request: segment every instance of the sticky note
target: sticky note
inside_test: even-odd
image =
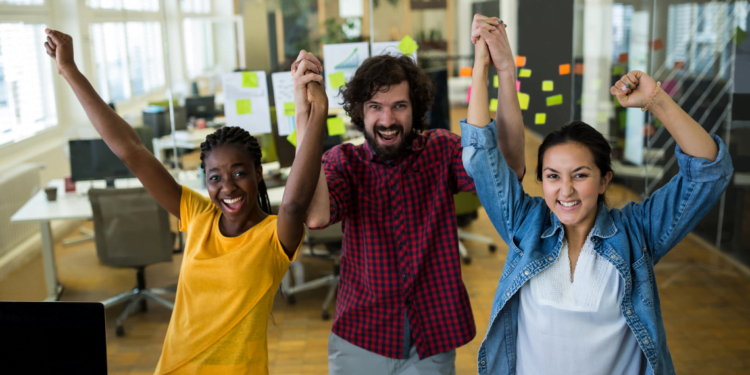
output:
[[[627,63],[629,59],[629,54],[627,53],[620,53],[618,57],[618,62],[621,63]]]
[[[494,88],[498,88],[499,87],[498,76],[494,76],[493,81],[493,86]]]
[[[401,41],[398,46],[398,48],[404,55],[409,56],[415,51],[419,48],[417,43],[408,35],[406,35]]]
[[[536,113],[535,116],[535,124],[539,125],[544,124],[546,124],[546,113]]]
[[[296,129],[294,129],[287,137],[286,139],[294,146],[296,147],[297,145],[297,138]]]
[[[242,87],[249,88],[257,88],[258,86],[258,80],[257,73],[253,72],[242,72]]]
[[[529,105],[530,97],[528,94],[517,92],[520,108],[523,110],[527,110]]]
[[[748,36],[746,31],[742,30],[738,25],[733,32],[732,39],[736,46],[740,46]]]
[[[574,71],[576,75],[583,75],[584,73],[584,64],[582,63],[576,63],[575,65],[575,69]]]
[[[332,118],[328,118],[327,120],[328,136],[332,136],[344,134],[346,131],[345,125],[343,119],[339,117]]]
[[[675,63],[674,61],[674,66],[673,70],[683,70],[685,67],[685,62],[683,61],[676,61]]]
[[[460,69],[459,76],[462,77],[471,77],[472,73],[472,68],[470,67],[461,67]]]
[[[492,111],[497,111],[497,107],[498,103],[497,99],[491,99],[489,108],[491,112]]]
[[[526,63],[526,57],[524,56],[516,56],[515,61],[515,66],[518,67],[524,67]]]
[[[520,81],[516,81],[516,85],[517,91],[518,92],[520,91],[521,83]]]
[[[614,66],[612,72],[612,74],[616,76],[620,76],[624,74],[624,70],[622,66]]]
[[[550,80],[546,80],[542,82],[542,91],[553,91],[554,89],[554,82]]]
[[[471,87],[470,85],[467,91],[467,102],[470,102],[471,92]]]
[[[559,67],[559,74],[562,75],[566,75],[570,73],[570,64],[560,64]]]
[[[240,100],[236,100],[236,111],[237,115],[251,114],[252,113],[252,109],[251,100],[249,99],[238,99]]]
[[[329,79],[330,85],[332,89],[337,89],[340,87],[345,85],[346,83],[345,77],[343,72],[337,72],[329,75]]]
[[[607,122],[608,118],[608,116],[606,112],[597,112],[597,122],[601,123],[606,122]]]
[[[656,51],[657,51],[663,48],[664,46],[664,44],[661,38],[657,38],[657,39],[653,41],[652,46],[653,50]]]
[[[287,116],[294,116],[295,114],[295,106],[293,102],[288,102],[284,103],[284,115]]]
[[[530,77],[532,72],[531,71],[530,69],[521,69],[519,73],[519,77],[525,77],[523,78]]]
[[[551,96],[546,98],[546,100],[547,106],[550,106],[559,105],[563,103],[563,99],[562,94],[558,94],[558,95]]]

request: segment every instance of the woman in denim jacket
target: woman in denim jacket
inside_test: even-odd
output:
[[[544,197],[532,197],[527,194],[497,148],[497,126],[488,116],[486,85],[486,61],[500,59],[498,99],[498,110],[520,112],[516,92],[513,59],[504,29],[481,26],[473,30],[476,60],[468,118],[462,122],[463,163],[467,171],[474,179],[479,196],[491,221],[510,249],[496,292],[487,333],[478,353],[479,374],[673,374],[674,368],[668,349],[653,269],[655,264],[687,235],[715,204],[728,184],[733,170],[727,150],[720,138],[710,135],[686,113],[645,72],[633,71],[624,76],[610,89],[623,107],[648,109],[660,120],[677,142],[676,150],[680,171],[672,180],[641,203],[631,202],[621,209],[610,209],[605,204],[604,195],[613,175],[610,162],[610,147],[604,136],[582,122],[571,123],[548,135],[540,146],[536,174],[542,184]]]

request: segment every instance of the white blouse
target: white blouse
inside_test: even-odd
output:
[[[557,261],[534,277],[521,288],[518,324],[518,335],[516,351],[516,373],[521,375],[532,374],[623,374],[632,375],[645,373],[647,362],[620,309],[624,287],[624,282],[613,265],[595,252],[589,235],[579,255],[572,283],[567,240],[562,246]]]

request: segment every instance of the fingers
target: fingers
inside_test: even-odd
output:
[[[301,85],[306,85],[311,82],[316,82],[320,84],[324,84],[324,78],[322,75],[311,73],[309,73],[299,78],[298,83]]]
[[[50,46],[49,42],[45,42],[44,44],[46,51],[46,52],[50,57],[55,58],[56,56],[55,50],[54,48]]]
[[[62,38],[62,34],[57,31],[49,29],[45,29],[45,31],[48,37],[56,46],[59,45],[63,44],[66,40],[67,39]]]
[[[611,94],[619,98],[621,98],[627,95],[631,92],[631,87],[626,87],[626,82],[625,84],[622,80],[618,80],[615,84],[610,90]]]
[[[635,85],[641,84],[640,83],[640,76],[644,73],[640,71],[632,71],[628,73],[627,73],[625,77],[626,77]]]
[[[629,92],[629,90],[633,90],[636,88],[636,84],[630,80],[628,76],[627,75],[622,77],[618,83],[621,83],[623,87],[620,89],[625,92]]]
[[[309,68],[311,64],[309,61],[305,59],[298,63],[296,71],[293,73],[293,77],[296,78],[304,76],[308,71],[311,71],[316,73],[318,73],[313,70],[310,70]]]

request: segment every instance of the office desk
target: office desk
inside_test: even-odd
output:
[[[50,224],[50,220],[74,220],[83,219],[90,220],[93,215],[90,202],[86,194],[78,193],[65,193],[63,180],[53,180],[47,185],[57,187],[58,191],[57,201],[48,202],[43,188],[38,192],[20,209],[11,218],[11,222],[38,222],[42,239],[42,252],[45,278],[48,296],[44,301],[58,301],[63,289],[57,278],[54,251],[54,242]],[[182,172],[176,177],[179,183],[207,196],[208,192],[201,185],[197,172]],[[283,196],[284,186],[268,189],[269,200],[272,206],[279,206]],[[133,178],[116,180],[115,188],[125,188],[142,187],[139,180]],[[93,182],[81,182],[77,183],[79,191],[86,191],[90,188],[105,188],[105,181],[97,181]]]

